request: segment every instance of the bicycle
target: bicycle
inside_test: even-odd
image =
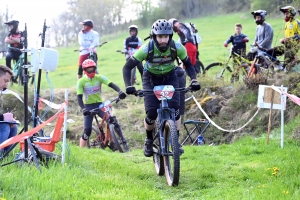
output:
[[[11,84],[12,86],[14,82],[15,83],[19,83],[18,84],[23,86],[24,84],[24,67],[22,66],[29,67],[25,65],[24,66],[25,58],[24,50],[22,49],[17,48],[13,47],[7,47],[10,49],[14,51],[18,51],[22,52],[19,58],[15,63],[12,70],[14,74],[11,79],[12,79]],[[34,73],[31,77],[30,75],[29,78],[32,77],[31,84],[33,84],[34,80]],[[27,65],[29,65],[32,63],[28,62],[27,61]]]
[[[95,132],[96,136],[96,137],[90,144],[90,137],[88,138],[87,143],[87,147],[89,148],[93,146],[93,147],[97,147],[98,146],[103,149],[107,147],[109,147],[114,151],[116,146],[116,148],[120,151],[118,152],[124,153],[129,151],[129,148],[120,125],[116,117],[117,116],[111,116],[112,104],[114,102],[118,103],[120,100],[119,97],[116,98],[112,100],[108,100],[99,105],[99,107],[94,109],[90,110],[90,113],[93,115],[96,122],[96,127],[94,124],[91,129]],[[100,123],[96,115],[97,114],[99,109],[106,113],[105,114]],[[106,123],[105,127],[105,131],[104,133],[103,126],[105,121]],[[113,140],[114,146],[111,145]],[[109,140],[110,144],[108,145]]]
[[[168,107],[168,100],[172,99],[174,92],[186,92],[190,90],[187,88],[175,88],[171,85],[160,85],[154,87],[152,91],[152,89],[137,90],[136,96],[142,97],[146,95],[155,95],[160,101],[160,106],[157,111],[158,115],[153,133],[153,160],[155,168],[157,175],[161,176],[165,175],[167,182],[169,186],[176,186],[179,184],[180,170],[180,153],[179,146],[177,129],[175,123],[175,110]]]
[[[230,52],[228,57],[226,61],[224,62],[215,62],[208,65],[205,69],[205,70],[207,74],[209,70],[210,73],[219,73],[218,74],[216,77],[217,79],[224,78],[223,75],[228,78],[230,75],[230,79],[231,83],[232,83],[239,80],[239,71],[241,68],[242,72],[242,76],[247,75],[247,68],[250,67],[251,63],[252,62],[248,60],[242,56],[234,52],[233,53],[233,48],[230,48]],[[233,60],[233,66],[230,66],[229,64],[232,58]],[[212,68],[217,69],[213,71]],[[218,70],[221,69],[221,71]]]
[[[131,85],[134,85],[136,82],[136,65],[131,71],[131,76],[130,81]],[[126,54],[130,56],[132,56],[135,52],[135,51],[119,50],[115,51],[118,52],[122,54]]]
[[[254,59],[251,63],[247,76],[244,77],[244,83],[248,86],[246,87],[252,88],[257,86],[260,84],[267,84],[267,80],[273,78],[275,73],[275,68],[279,66],[281,62],[279,59],[270,55],[266,52],[267,50],[256,45],[251,45],[250,53],[256,53],[256,55]]]

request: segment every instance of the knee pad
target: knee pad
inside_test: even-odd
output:
[[[90,137],[92,130],[93,129],[87,128],[85,130],[84,128],[84,133],[82,135],[82,139],[85,141]]]
[[[157,113],[156,109],[151,109],[147,111],[147,117],[146,115],[145,122],[149,125],[155,124],[154,123],[157,117]]]

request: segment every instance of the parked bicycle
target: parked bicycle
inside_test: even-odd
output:
[[[26,67],[24,61],[25,63],[25,57],[24,50],[22,49],[17,48],[13,47],[9,47],[7,48],[11,49],[15,51],[19,51],[22,52],[22,53],[17,61],[15,61],[14,65],[12,70],[14,74],[11,79],[12,79],[11,84],[12,86],[13,84],[14,83],[18,83],[18,84],[23,86],[24,84],[24,67]],[[28,75],[30,76],[28,77],[32,77],[31,84],[33,84],[34,80],[34,73],[32,76]],[[27,61],[27,65],[29,65],[32,63],[28,62]],[[28,72],[30,71],[29,69]]]
[[[208,65],[205,69],[206,73],[210,74],[217,74],[216,77],[218,79],[222,78],[226,78],[228,81],[229,77],[231,83],[235,82],[239,80],[239,74],[241,69],[242,75],[247,75],[247,71],[251,64],[251,61],[250,61],[238,54],[234,52],[233,53],[233,48],[230,48],[230,52],[228,58],[223,62],[215,62]]]
[[[147,89],[137,91],[136,96],[142,97],[146,95],[156,95],[157,99],[160,100],[160,107],[157,111],[158,115],[153,133],[153,160],[155,168],[157,175],[161,176],[165,174],[166,179],[169,186],[175,186],[179,184],[180,170],[180,154],[178,138],[177,129],[175,123],[175,110],[168,107],[168,101],[173,98],[174,92],[186,92],[190,90],[186,88],[175,88],[171,85],[159,85],[161,86],[156,86],[152,89],[146,90]]]
[[[96,137],[95,139],[90,142],[90,138],[88,138],[87,143],[88,148],[93,147],[97,147],[105,149],[106,147],[110,147],[113,151],[117,149],[120,153],[128,152],[129,148],[121,127],[116,117],[111,115],[112,105],[113,101],[114,102],[118,103],[120,99],[116,98],[112,100],[108,100],[99,105],[99,108],[97,108],[90,110],[90,114],[94,115],[94,118],[97,124],[92,126],[92,134],[95,133]],[[101,121],[100,123],[99,121],[96,114],[97,114],[99,109],[106,113],[105,114]],[[105,127],[105,131],[103,130],[104,122],[106,122]]]

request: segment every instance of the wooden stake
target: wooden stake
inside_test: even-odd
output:
[[[270,143],[269,142],[270,133],[272,124],[272,112],[274,97],[274,90],[272,90],[271,97],[271,104],[269,118],[268,128],[268,132],[266,144]]]

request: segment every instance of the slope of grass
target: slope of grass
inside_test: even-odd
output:
[[[76,146],[71,146],[71,155],[66,164],[62,165],[57,162],[51,162],[49,168],[42,167],[42,174],[32,164],[20,166],[16,164],[2,167],[0,171],[1,180],[0,185],[0,198],[9,199],[128,199],[256,199],[300,199],[299,189],[300,181],[299,172],[300,168],[299,161],[299,146],[291,140],[285,141],[284,148],[280,148],[280,142],[277,136],[273,136],[268,146],[264,135],[260,138],[246,137],[231,145],[209,146],[185,146],[185,152],[181,158],[181,170],[180,183],[178,187],[171,187],[167,186],[165,178],[156,176],[151,157],[147,158],[142,155],[142,150],[134,150],[125,154],[121,154],[108,150],[104,151],[99,149],[80,149]]]

